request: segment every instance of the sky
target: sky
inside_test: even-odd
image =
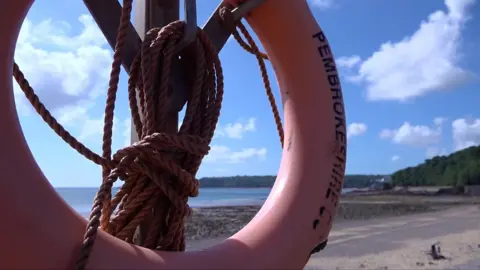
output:
[[[313,13],[329,39],[341,77],[347,114],[348,148],[347,174],[388,174],[405,167],[415,165],[436,155],[445,155],[469,146],[480,144],[480,79],[480,35],[480,4],[474,0],[443,0],[428,1],[406,0],[308,0]],[[41,99],[68,131],[97,153],[101,153],[104,103],[112,58],[111,49],[81,1],[48,0],[35,2],[24,23],[18,43],[15,58]],[[210,152],[206,157],[197,176],[266,175],[276,174],[281,157],[281,148],[270,107],[265,93],[255,57],[243,51],[231,38],[220,54],[225,76],[225,95],[220,119]],[[27,142],[35,158],[52,185],[59,187],[99,186],[101,182],[101,168],[87,160],[64,143],[36,114],[16,85],[15,99],[20,120]],[[113,148],[120,149],[130,143],[130,120],[126,90],[127,73],[122,72],[115,114]],[[206,21],[219,2],[211,0],[198,0],[198,19],[200,26]],[[267,63],[276,98],[280,101],[279,92],[271,66]]]

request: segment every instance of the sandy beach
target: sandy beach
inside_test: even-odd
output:
[[[322,252],[313,256],[310,260],[306,269],[480,269],[480,210],[478,206],[457,206],[449,209],[436,212],[411,215],[402,217],[388,218],[340,224],[334,228],[330,236],[329,246]],[[431,245],[439,242],[441,253],[446,257],[442,260],[433,260],[428,253]]]
[[[414,197],[382,198],[377,196],[366,198],[345,198],[339,207],[334,227],[330,235],[328,247],[320,253],[312,256],[305,269],[480,269],[480,205],[473,205],[478,199],[464,197],[460,198],[445,197],[435,198]],[[231,207],[197,208],[186,222],[187,250],[203,249],[218,243],[239,230],[248,223],[261,206],[239,206]],[[427,253],[431,245],[440,242],[441,252],[446,258],[442,260],[433,260]]]

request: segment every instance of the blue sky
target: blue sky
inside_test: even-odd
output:
[[[310,4],[314,14],[330,41],[342,78],[349,128],[349,143],[347,173],[390,173],[398,169],[419,163],[433,155],[450,153],[468,146],[480,144],[480,93],[479,89],[480,53],[477,49],[480,45],[480,5],[473,0],[418,1],[410,0],[337,0],[311,0]],[[15,58],[40,97],[71,133],[96,152],[100,154],[104,104],[112,53],[81,1],[36,1],[23,27]],[[205,159],[198,176],[249,175],[276,174],[281,156],[281,150],[275,126],[254,57],[243,51],[233,40],[229,40],[221,53],[225,79],[225,96],[220,121],[210,154]],[[15,94],[19,116],[26,139],[40,167],[54,186],[98,186],[101,181],[100,168],[75,152],[51,131],[28,105],[17,88]],[[114,133],[114,150],[123,147],[129,140],[129,114],[127,106],[126,85],[127,76],[123,72],[118,96]],[[198,10],[198,20],[203,24],[215,8],[217,1],[200,0]],[[274,83],[274,90],[279,101],[278,89]],[[274,82],[273,71],[268,67]]]

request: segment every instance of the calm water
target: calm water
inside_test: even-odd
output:
[[[270,192],[270,188],[201,188],[199,197],[193,198],[189,198],[189,205],[192,207],[227,206],[246,205],[261,205],[265,200]],[[56,188],[57,192],[61,195],[66,202],[78,212],[83,214],[90,212],[93,200],[98,188]],[[113,192],[114,194],[117,190],[115,188]]]
[[[225,206],[252,205],[262,205],[269,194],[271,188],[202,188],[198,197],[189,199],[189,206],[194,207]],[[56,188],[57,192],[61,195],[66,202],[78,212],[82,214],[85,214],[90,212],[93,200],[98,188]],[[344,192],[348,192],[348,189],[344,189]],[[114,194],[118,189],[114,189]]]

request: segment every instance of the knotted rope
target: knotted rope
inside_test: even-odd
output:
[[[13,75],[31,104],[48,125],[66,142],[79,153],[103,168],[103,181],[95,198],[85,234],[81,255],[77,261],[76,269],[85,269],[97,234],[98,227],[116,237],[130,243],[135,243],[150,249],[181,251],[185,250],[184,226],[183,221],[191,212],[187,202],[189,196],[194,197],[198,195],[199,183],[195,176],[203,158],[208,152],[220,112],[223,95],[223,76],[221,64],[215,49],[205,33],[199,28],[194,44],[195,56],[179,53],[175,50],[183,38],[185,23],[181,21],[175,21],[162,28],[154,28],[148,31],[138,54],[135,58],[130,69],[128,84],[128,95],[132,118],[139,141],[130,146],[119,150],[111,157],[112,132],[115,103],[118,86],[122,53],[128,25],[130,21],[133,0],[123,0],[122,13],[114,52],[106,103],[102,152],[102,157],[90,150],[64,129],[45,107],[27,81],[16,63],[14,63]],[[179,54],[188,63],[194,65],[189,74],[189,91],[185,116],[179,131],[175,134],[164,132],[167,123],[170,69],[173,61]],[[265,86],[283,146],[283,128],[268,77],[264,61],[269,57],[260,52],[254,41],[243,24],[234,22],[229,7],[223,7],[219,12],[225,23],[232,32],[235,38],[243,48],[257,57]],[[125,182],[112,199],[112,186],[119,178]],[[139,239],[133,239],[140,225],[144,227]],[[246,38],[245,43],[237,30],[237,26]]]

